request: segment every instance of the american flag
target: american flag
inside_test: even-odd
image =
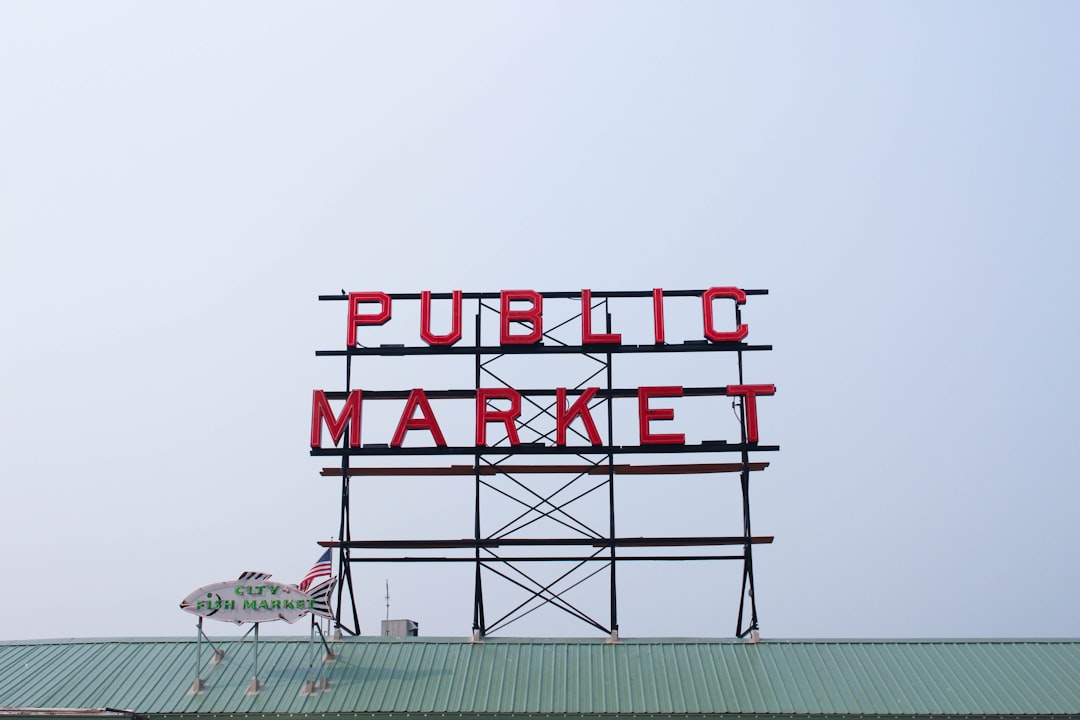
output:
[[[302,591],[307,591],[314,581],[321,577],[330,577],[332,573],[331,550],[327,549],[299,583],[298,588]]]

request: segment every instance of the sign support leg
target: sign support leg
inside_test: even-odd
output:
[[[259,622],[254,622],[254,661],[253,676],[244,695],[255,695],[259,693],[262,687],[258,680],[258,661],[259,639]]]

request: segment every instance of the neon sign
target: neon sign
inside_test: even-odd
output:
[[[499,350],[532,345],[539,353],[546,349],[540,344],[544,335],[543,295],[533,290],[504,290],[499,293]],[[323,429],[327,429],[332,443],[339,444],[348,432],[346,447],[362,447],[363,388],[350,390],[341,409],[335,413],[325,390],[317,389],[313,391],[310,440],[311,448],[323,448]],[[511,447],[521,445],[517,423],[522,411],[522,394],[509,387],[481,387],[475,389],[475,447],[488,446],[488,424],[500,424]],[[653,423],[674,421],[674,409],[653,404],[656,398],[683,397],[683,386],[676,385],[638,387],[636,397],[640,445],[683,445],[685,433],[655,431]],[[567,427],[579,420],[592,446],[603,445],[589,406],[601,388],[592,385],[581,390],[564,387],[554,388],[557,432],[555,446],[566,446]],[[411,388],[387,447],[401,448],[408,432],[426,432],[433,447],[449,447],[425,389]],[[353,292],[347,294],[346,348],[357,348],[358,328],[383,325],[392,320],[392,296],[383,292]],[[712,287],[702,293],[702,339],[713,344],[739,343],[749,335],[749,325],[740,322],[733,330],[717,329],[713,301],[727,298],[742,306],[748,297],[742,289],[731,287]],[[463,291],[451,292],[450,332],[438,335],[432,331],[432,292],[423,290],[419,295],[421,319],[417,337],[430,349],[451,349],[462,340]],[[592,319],[593,292],[587,289],[581,290],[580,326],[582,351],[617,352],[624,348],[621,333],[594,331]],[[743,398],[746,417],[746,443],[759,443],[758,398],[775,394],[774,384],[727,384],[718,394]],[[664,290],[655,288],[651,293],[654,349],[682,349],[682,345],[665,345]],[[527,326],[527,332],[515,332],[515,326]],[[466,446],[458,448],[464,454],[473,450]],[[567,401],[570,394],[578,395],[572,404]]]

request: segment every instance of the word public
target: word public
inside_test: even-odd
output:
[[[339,412],[334,411],[324,390],[313,390],[310,441],[311,448],[322,448],[324,427],[336,446],[347,435],[348,447],[361,447],[363,389],[349,391]],[[505,290],[500,293],[500,345],[540,344],[543,336],[543,295],[533,290]],[[509,446],[521,445],[516,424],[522,409],[522,394],[510,387],[476,388],[475,393],[475,446],[487,446],[488,424],[500,424]],[[683,396],[682,385],[637,387],[637,404],[640,445],[685,445],[685,433],[655,431],[652,423],[675,420],[675,408],[662,406],[662,399]],[[555,389],[556,445],[566,446],[568,428],[577,420],[592,446],[603,444],[589,405],[600,390],[599,386],[570,391],[561,386]],[[389,446],[402,448],[408,431],[425,431],[437,447],[448,445],[426,393],[422,388],[410,390]],[[346,340],[348,347],[356,347],[358,327],[383,325],[392,319],[392,296],[382,292],[349,292]],[[702,293],[702,328],[705,339],[715,343],[741,342],[749,333],[748,325],[741,323],[733,330],[716,329],[712,302],[717,299],[729,299],[740,305],[746,303],[746,292],[734,287],[712,287]],[[432,331],[432,293],[424,290],[420,295],[420,340],[431,346],[450,346],[462,339],[462,291],[451,293],[451,320],[449,333],[437,334]],[[746,438],[749,443],[758,443],[757,397],[775,394],[774,384],[737,384],[724,386],[724,394],[743,398]],[[581,345],[621,345],[622,335],[614,332],[594,333],[591,320],[592,292],[587,289],[581,291]],[[654,340],[658,344],[665,344],[663,289],[652,290]],[[571,403],[569,395],[578,395]]]
[[[541,342],[543,334],[543,295],[533,290],[505,290],[500,292],[500,345],[535,344]],[[353,292],[348,294],[347,346],[352,347],[357,343],[356,329],[363,325],[381,326],[391,319],[391,296],[383,292]],[[432,295],[430,291],[422,291],[420,299],[420,339],[431,346],[448,346],[456,344],[462,338],[462,316],[463,294],[460,290],[451,293],[451,329],[449,333],[437,334],[431,331],[432,307]],[[702,294],[704,338],[714,342],[739,342],[747,337],[750,328],[742,323],[734,330],[727,331],[717,330],[714,321],[713,301],[717,299],[730,299],[741,305],[746,303],[746,293],[737,287],[712,287]],[[591,314],[592,291],[584,288],[581,292],[581,317],[582,345],[599,344],[622,344],[621,333],[597,333],[593,331]],[[662,288],[652,290],[654,337],[657,344],[665,343],[665,330]],[[361,312],[361,304],[378,304],[378,309],[373,312]],[[529,331],[522,333],[513,332],[516,323],[529,325]],[[528,307],[520,307],[523,302]]]

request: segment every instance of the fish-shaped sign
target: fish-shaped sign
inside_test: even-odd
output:
[[[329,602],[329,597],[337,578],[331,578],[303,592],[297,586],[270,581],[271,574],[256,572],[243,572],[237,580],[216,583],[198,588],[181,601],[180,608],[188,612],[204,617],[238,624],[279,620],[293,623],[309,613],[324,617],[332,617]]]

